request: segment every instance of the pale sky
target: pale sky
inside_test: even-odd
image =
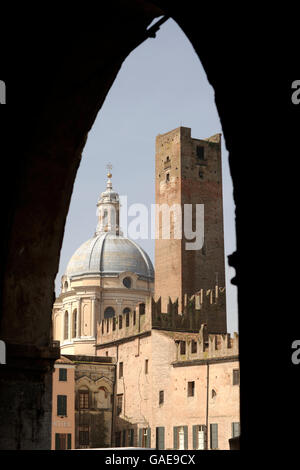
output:
[[[214,100],[214,92],[208,81],[201,63],[187,37],[173,20],[169,19],[158,32],[156,38],[149,38],[129,55],[123,64],[110,90],[89,134],[75,182],[65,229],[58,273],[55,284],[57,296],[60,291],[60,280],[72,255],[81,244],[93,236],[97,224],[96,211],[96,204],[100,194],[105,189],[107,178],[106,164],[111,162],[113,166],[112,177],[113,188],[121,195],[128,195],[128,205],[135,203],[143,203],[149,208],[155,201],[155,139],[157,135],[165,133],[180,126],[190,127],[192,137],[202,139],[218,133],[223,133]],[[228,154],[223,135],[222,137],[223,198],[225,243],[227,304],[227,322],[228,332],[238,331],[237,306],[237,289],[229,281],[235,274],[235,270],[228,266],[227,258],[236,248],[235,228],[234,224],[235,212],[232,183],[228,163]],[[149,255],[154,265],[154,239],[145,240],[136,240]]]

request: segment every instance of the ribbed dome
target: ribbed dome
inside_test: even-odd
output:
[[[151,260],[141,247],[131,240],[122,236],[118,236],[111,233],[102,233],[97,236],[90,239],[80,246],[69,261],[66,271],[66,276],[71,277],[84,274],[88,275],[99,274],[103,276],[115,275],[127,271],[135,273],[141,278],[154,281],[154,270]]]

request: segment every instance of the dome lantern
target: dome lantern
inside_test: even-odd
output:
[[[106,190],[102,192],[97,204],[97,208],[98,223],[96,229],[95,236],[108,232],[116,235],[120,235],[119,224],[119,213],[120,207],[119,200],[119,196],[117,192],[113,191],[111,179],[112,177],[111,168],[112,170],[112,165],[108,163],[107,167],[109,171],[107,175],[108,179],[107,181]]]

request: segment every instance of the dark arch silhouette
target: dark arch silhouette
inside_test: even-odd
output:
[[[242,372],[253,366],[253,337],[265,334],[278,339],[278,321],[270,321],[268,312],[278,311],[278,302],[282,312],[294,310],[273,295],[274,281],[267,276],[274,262],[274,252],[270,244],[275,232],[285,250],[284,261],[293,258],[291,239],[283,245],[283,237],[278,237],[278,215],[269,196],[278,193],[278,167],[274,163],[274,154],[293,156],[298,152],[298,122],[294,119],[296,107],[290,108],[290,77],[297,78],[295,60],[289,64],[286,60],[287,49],[297,57],[297,28],[289,28],[284,37],[278,34],[277,25],[288,21],[283,8],[272,22],[254,8],[238,19],[220,6],[207,11],[201,2],[201,16],[196,8],[199,2],[189,5],[171,0],[140,1],[132,0],[102,5],[101,18],[90,8],[75,7],[65,15],[54,7],[46,11],[49,24],[26,4],[26,10],[18,12],[19,24],[15,14],[2,11],[6,24],[19,35],[11,48],[3,48],[1,62],[7,93],[7,104],[1,108],[5,114],[1,145],[6,147],[3,171],[10,184],[9,191],[1,185],[2,197],[1,294],[0,338],[7,344],[7,365],[0,370],[0,449],[44,449],[50,447],[51,397],[51,369],[59,351],[51,342],[51,315],[54,281],[57,272],[65,222],[78,166],[88,133],[123,62],[130,52],[148,37],[147,28],[153,19],[163,15],[171,16],[183,30],[203,65],[213,89],[229,156],[236,208],[237,252],[230,257],[230,264],[235,267],[239,309],[243,314],[240,324],[241,381],[254,405],[256,415],[261,414],[269,427],[276,428],[275,414],[261,402],[260,391],[266,388],[274,390],[279,401],[286,399],[285,416],[296,416],[288,395],[297,385],[282,371],[282,387],[278,382],[272,361],[258,373],[260,387]],[[257,417],[252,413],[250,398],[245,406],[241,403],[242,425],[247,421],[247,439],[244,445],[254,448],[257,444]],[[297,447],[297,430],[293,433],[290,429],[285,440],[288,447]],[[299,319],[290,315],[287,323],[290,331],[299,331]],[[277,357],[285,357],[291,342],[288,335],[285,341],[275,342],[278,347],[286,347]],[[255,212],[252,231],[259,230],[260,236],[249,238],[249,215]],[[282,116],[289,127],[288,138],[280,139]],[[255,292],[264,291],[269,293],[260,302],[260,314],[255,317],[258,306]],[[25,410],[32,415],[24,424],[23,433],[19,432]],[[6,44],[7,36],[4,25],[1,29],[1,43]],[[15,404],[15,412],[6,413],[12,400]],[[250,322],[255,316],[253,334],[249,335]],[[280,335],[288,334],[287,325],[283,324]],[[217,46],[210,38],[215,36],[221,39]],[[248,291],[255,278],[256,291]],[[292,8],[291,16],[297,18],[296,6]],[[289,168],[288,181],[296,177]],[[297,184],[289,184],[288,196]],[[288,171],[281,160],[280,172]],[[278,44],[279,36],[287,45]],[[266,183],[270,191],[266,197]],[[292,219],[286,219],[287,228]],[[36,414],[36,403],[40,404]]]

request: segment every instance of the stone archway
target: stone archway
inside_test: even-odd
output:
[[[50,449],[51,396],[51,368],[60,351],[51,342],[51,311],[53,302],[54,280],[57,271],[64,227],[76,174],[87,135],[122,63],[131,51],[147,38],[147,27],[156,16],[169,15],[177,22],[191,42],[202,63],[213,88],[229,155],[236,207],[238,254],[231,256],[231,264],[237,268],[238,301],[245,317],[252,318],[258,301],[250,299],[247,291],[256,260],[260,259],[260,272],[256,272],[255,280],[259,288],[266,288],[266,278],[260,274],[271,259],[267,240],[247,242],[249,215],[256,205],[256,223],[263,223],[267,209],[270,215],[270,206],[260,204],[264,188],[264,177],[269,178],[271,169],[264,164],[280,144],[264,137],[279,134],[276,111],[271,116],[272,102],[260,85],[260,75],[268,76],[268,70],[278,70],[278,61],[283,60],[281,48],[273,46],[276,55],[257,46],[253,54],[253,25],[256,39],[263,39],[266,35],[261,12],[248,12],[252,26],[232,18],[221,10],[205,12],[204,4],[200,16],[195,6],[173,1],[118,0],[102,7],[101,17],[91,10],[73,9],[65,15],[55,9],[47,11],[48,24],[26,4],[26,11],[19,13],[20,25],[13,13],[6,21],[17,29],[19,36],[10,51],[3,51],[2,64],[4,70],[9,70],[6,81],[8,118],[4,130],[7,149],[4,173],[9,183],[9,191],[2,186],[3,212],[2,216],[4,241],[1,246],[1,317],[0,338],[7,344],[7,365],[1,367],[0,416],[0,449]],[[259,391],[270,376],[260,373],[260,388],[248,382],[250,394],[259,407]],[[253,162],[254,153],[260,164],[253,193],[253,176],[245,162]],[[251,350],[253,342],[244,335],[240,323],[240,334],[245,352]],[[248,443],[256,437],[256,420],[249,428]],[[260,327],[272,328],[267,318],[259,317]],[[295,138],[291,131],[288,145],[292,155]],[[215,35],[222,38],[217,47],[209,38]],[[251,359],[243,356],[243,367],[251,366]],[[290,47],[298,42],[290,34]],[[281,83],[273,75],[273,88]],[[237,41],[243,45],[243,54],[236,46]],[[279,35],[272,30],[273,41]],[[271,234],[270,220],[266,232]],[[246,199],[252,193],[251,205]],[[244,407],[246,418],[251,419]],[[273,420],[270,411],[267,419]]]

